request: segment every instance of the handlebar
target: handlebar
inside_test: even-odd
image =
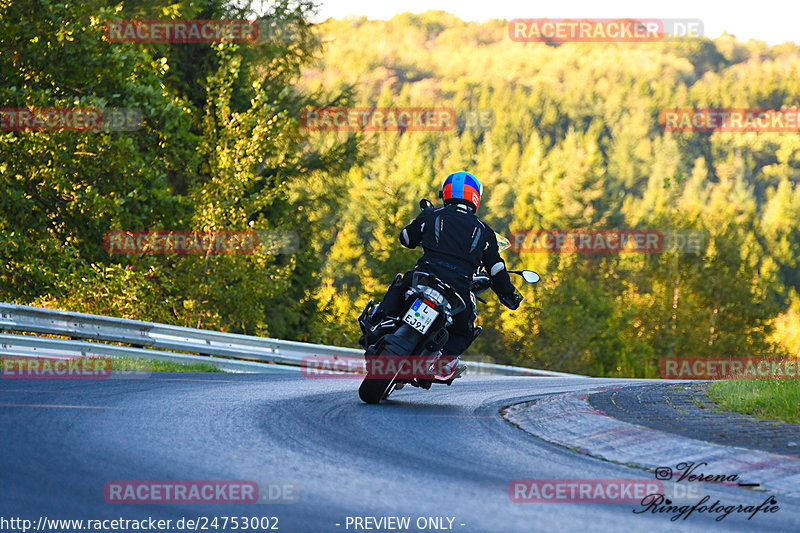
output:
[[[471,291],[476,294],[480,294],[490,288],[491,284],[491,281],[488,275],[482,274],[474,276],[471,285]]]

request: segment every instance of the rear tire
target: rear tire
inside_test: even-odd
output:
[[[382,400],[387,398],[392,391],[389,390],[395,379],[385,379],[373,378],[368,374],[362,382],[359,389],[359,396],[361,400],[368,404],[378,404]],[[394,335],[388,335],[380,356],[400,356],[405,355],[402,349],[395,341]]]
[[[385,393],[392,383],[393,379],[376,379],[372,378],[368,375],[363,381],[359,389],[359,396],[361,400],[368,404],[378,404],[384,397]]]

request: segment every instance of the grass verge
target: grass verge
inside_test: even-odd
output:
[[[111,358],[112,364],[112,371],[140,371],[163,372],[225,372],[212,364],[204,363],[183,363],[146,359],[141,359],[125,357]]]
[[[796,424],[800,423],[800,380],[728,380],[714,383],[707,390],[707,396],[717,403],[719,407],[725,410],[748,414],[761,418],[772,419],[777,419]]]

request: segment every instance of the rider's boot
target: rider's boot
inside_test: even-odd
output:
[[[378,311],[372,321],[368,323],[364,333],[360,338],[358,342],[365,350],[370,350],[382,337],[396,328],[397,317],[385,316],[382,312]]]

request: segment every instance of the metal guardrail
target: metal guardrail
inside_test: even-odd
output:
[[[123,356],[181,362],[206,362],[228,370],[248,372],[298,372],[302,363],[316,356],[328,359],[335,357],[351,358],[364,356],[361,350],[228,333],[149,322],[12,304],[0,303],[0,355],[54,355],[75,356],[86,355]],[[467,361],[468,366],[481,374],[580,377],[576,375],[486,363]],[[72,340],[46,338],[29,335],[12,335],[4,331],[70,336]],[[103,343],[120,343],[131,346],[122,346]]]
[[[256,372],[261,373],[290,372],[295,373],[300,369],[297,367],[240,360],[233,360],[215,357],[186,354],[91,342],[39,337],[27,335],[0,334],[0,355],[7,356],[38,357],[126,357],[142,359],[151,359],[183,363],[201,363],[212,364],[221,369],[236,372]]]

